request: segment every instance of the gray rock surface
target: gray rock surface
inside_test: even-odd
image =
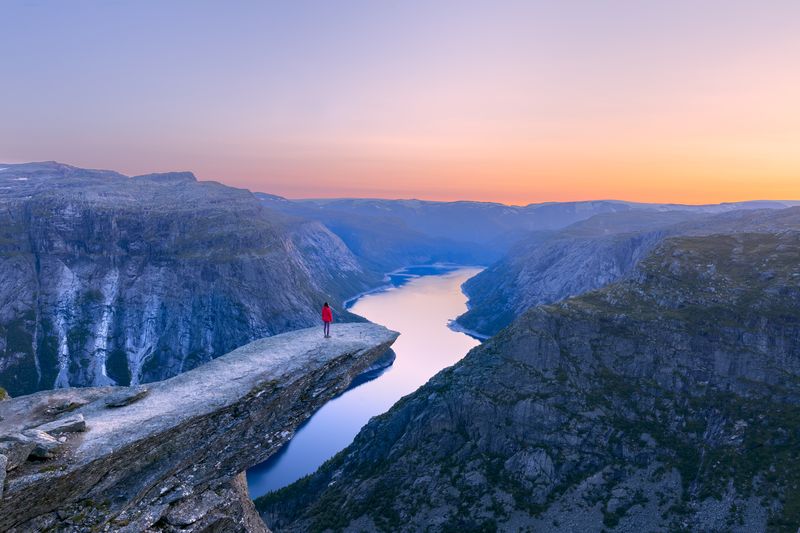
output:
[[[381,276],[365,271],[343,242],[320,223],[269,210],[249,192],[213,182],[198,182],[189,172],[127,177],[114,172],[82,169],[56,163],[3,165],[0,174],[0,385],[14,396],[58,387],[124,385],[160,380],[190,369],[257,338],[316,324],[323,300],[332,303],[339,321],[357,321],[339,306],[339,302],[380,282]]]
[[[105,405],[110,408],[124,407],[133,403],[145,397],[149,392],[148,387],[140,385],[125,388],[121,390],[117,390],[105,397]]]
[[[12,470],[24,463],[33,450],[35,446],[34,442],[29,438],[18,432],[11,432],[0,435],[0,451],[6,458],[5,470]]]
[[[529,310],[508,327],[366,425],[352,443],[312,475],[255,502],[268,526],[277,531],[554,531],[569,532],[718,531],[798,531],[800,521],[800,232],[786,228],[778,232],[670,238],[660,244],[626,279],[575,298]]]
[[[52,460],[28,461],[8,473],[5,493],[0,503],[0,530],[19,532],[50,528],[73,531],[257,531],[264,527],[253,510],[240,474],[273,454],[312,412],[341,391],[388,349],[398,335],[376,324],[338,324],[330,339],[324,339],[317,328],[299,330],[255,341],[197,368],[164,381],[149,384],[149,394],[126,406],[113,408],[107,406],[107,396],[119,393],[120,387],[108,387],[45,391],[1,403],[5,432],[17,432],[49,422],[52,405],[79,404],[70,416],[83,415],[87,431],[64,434],[67,438]]]
[[[51,459],[57,452],[62,444],[55,438],[46,432],[35,429],[31,429],[23,431],[23,435],[29,439],[33,443],[33,447],[27,459]]]
[[[73,415],[69,415],[41,425],[33,429],[35,429],[49,434],[56,435],[63,433],[78,432],[86,431],[86,425],[85,420],[82,414],[78,413]]]

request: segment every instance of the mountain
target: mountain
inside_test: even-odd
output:
[[[321,224],[268,209],[248,191],[212,182],[200,182],[189,172],[127,177],[115,172],[83,169],[52,162],[15,165],[0,165],[0,385],[15,396],[43,389],[80,385],[134,384],[171,377],[257,338],[316,324],[322,301],[330,301],[340,319],[359,320],[338,306],[345,298],[380,283],[381,277],[364,269],[344,243]]]
[[[292,200],[269,194],[255,193],[267,207],[286,213],[320,222],[342,239],[365,266],[383,273],[410,265],[440,262],[488,265],[501,260],[515,244],[545,232],[555,231],[599,215],[650,212],[654,217],[663,212],[684,212],[694,214],[711,214],[743,209],[775,209],[788,207],[793,202],[761,201],[706,205],[648,204],[609,200],[546,203],[513,206],[496,203],[467,201],[443,202],[416,200],[357,199],[310,199]]]
[[[631,210],[631,205],[625,202],[605,201],[575,202],[514,206],[485,202],[441,202],[414,200],[354,199],[290,200],[267,195],[260,198],[270,207],[288,213],[319,221],[340,237],[367,264],[387,270],[409,265],[436,262],[450,262],[464,264],[488,264],[499,259],[511,245],[531,232],[559,228],[601,213]]]
[[[785,208],[797,203],[781,201],[759,201],[698,205],[641,203],[612,200],[599,200],[568,202],[553,202],[515,206],[489,202],[464,201],[444,202],[412,200],[358,199],[308,199],[288,201],[288,205],[294,205],[325,212],[335,212],[356,214],[368,217],[389,218],[402,221],[412,229],[440,238],[496,246],[499,237],[505,246],[513,243],[518,237],[534,231],[559,229],[600,214],[626,212],[631,210],[666,211],[687,211],[710,214],[745,209]]]
[[[642,531],[797,531],[800,518],[800,231],[787,227],[775,232],[668,238],[656,246],[625,279],[578,297],[530,309],[504,330],[366,425],[351,445],[310,476],[282,490],[257,500],[257,508],[274,531]],[[785,210],[784,220],[798,222],[798,211]]]
[[[724,204],[680,210],[655,209],[638,209],[598,215],[556,231],[534,232],[513,247],[504,257],[464,284],[464,290],[469,298],[469,310],[456,319],[461,326],[482,335],[490,336],[498,332],[526,310],[537,305],[551,303],[601,287],[626,275],[662,240],[673,235],[696,235],[773,229],[783,227],[785,217],[794,217],[800,208],[786,208],[780,203],[753,202],[746,205],[749,209],[726,211],[728,207],[742,208],[743,204]],[[767,205],[767,209],[753,209]]]
[[[256,193],[266,206],[289,215],[318,221],[339,237],[367,268],[382,272],[388,272],[408,266],[434,263],[481,264],[491,262],[496,256],[467,241],[440,237],[410,226],[406,221],[390,212],[366,213],[345,208],[318,206],[313,202],[288,200],[278,197]]]
[[[332,199],[328,200],[300,200],[301,205],[318,209],[353,213],[371,217],[392,217],[403,222],[413,229],[441,239],[448,239],[495,247],[509,245],[521,236],[532,230],[552,229],[561,227],[596,214],[631,209],[625,202],[609,201],[571,202],[544,204],[534,204],[527,206],[511,206],[497,203],[461,201],[451,202],[439,202],[414,200]]]

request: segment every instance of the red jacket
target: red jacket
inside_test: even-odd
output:
[[[322,310],[322,318],[323,322],[332,322],[332,311],[330,307],[323,307]]]

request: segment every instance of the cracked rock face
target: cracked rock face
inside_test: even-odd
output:
[[[323,339],[317,328],[299,330],[255,341],[193,370],[164,381],[149,384],[147,395],[135,388],[107,387],[45,391],[0,403],[3,425],[0,446],[20,437],[29,446],[27,456],[11,469],[5,464],[5,490],[0,505],[0,530],[19,532],[46,529],[85,531],[266,531],[249,500],[242,472],[273,454],[312,412],[341,391],[388,350],[398,334],[372,323],[339,324],[330,339]],[[110,407],[108,399],[128,398],[126,405]],[[40,428],[60,433],[60,441]],[[79,428],[82,420],[86,431],[65,431]]]
[[[129,385],[161,380],[195,367],[255,339],[316,324],[322,301],[338,302],[373,285],[376,276],[364,271],[344,243],[319,223],[282,214],[264,207],[250,192],[211,182],[198,182],[189,172],[130,177],[107,171],[95,171],[51,163],[5,165],[0,175],[0,383],[13,397],[45,389],[73,386]],[[338,319],[357,320],[343,309],[336,308]]]
[[[34,428],[45,433],[57,435],[62,433],[81,432],[86,430],[85,420],[82,414],[78,413],[79,414],[69,415],[41,425]]]
[[[30,440],[34,445],[28,456],[28,459],[48,459],[52,458],[61,446],[61,443],[51,435],[43,431],[35,429],[31,429],[23,432],[23,436]]]
[[[12,470],[25,462],[33,450],[35,446],[34,442],[29,438],[20,433],[7,433],[0,436],[0,451],[4,456],[6,460],[5,467],[6,470]]]
[[[783,232],[669,238],[643,260],[628,279],[560,303],[534,308],[382,415],[371,420],[349,446],[311,476],[255,502],[267,525],[276,531],[588,531],[798,531],[800,519],[800,233],[787,228]]]

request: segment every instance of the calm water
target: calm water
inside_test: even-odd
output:
[[[386,411],[401,397],[414,391],[440,370],[455,363],[480,342],[464,334],[449,329],[447,322],[466,311],[466,298],[460,289],[462,283],[479,272],[478,268],[452,268],[416,267],[391,276],[393,288],[362,296],[350,307],[353,312],[401,333],[393,347],[397,357],[393,365],[376,378],[349,390],[325,405],[309,419],[283,449],[264,463],[248,470],[247,476],[250,494],[252,498],[283,487],[314,471],[336,453],[347,446],[370,418]]]

